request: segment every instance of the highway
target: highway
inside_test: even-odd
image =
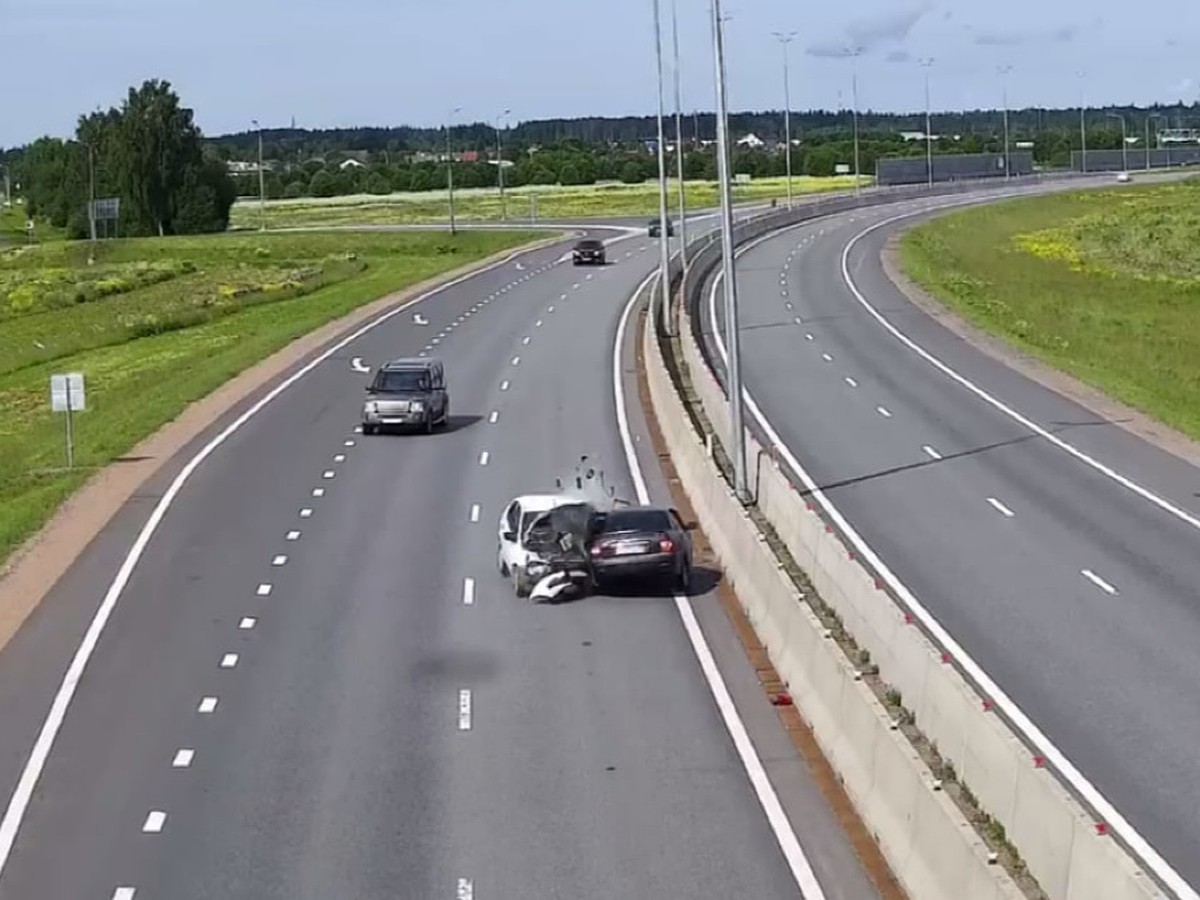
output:
[[[794,866],[760,803],[672,597],[615,596],[540,607],[518,599],[496,569],[496,521],[511,496],[546,490],[586,452],[605,469],[619,496],[635,498],[616,415],[614,344],[627,299],[658,263],[657,245],[637,235],[613,244],[605,269],[577,269],[561,260],[570,243],[525,254],[429,297],[342,345],[334,344],[229,414],[147,483],[46,598],[0,656],[0,809],[32,772],[38,776],[28,805],[10,805],[3,825],[15,840],[7,857],[0,839],[0,898],[347,900],[456,897],[801,897]],[[804,896],[855,900],[877,896],[779,723],[713,594],[698,593],[689,603],[822,890]],[[365,437],[356,431],[367,366],[425,351],[446,360],[453,422],[435,435]],[[30,755],[68,664],[152,509],[166,495],[174,498],[119,594],[47,753]],[[668,501],[630,381],[629,428],[652,498]],[[627,328],[619,368],[630,380],[633,330]],[[177,491],[173,482],[201,450],[208,454]]]
[[[860,536],[982,667],[1162,855],[1193,885],[1200,885],[1200,779],[1196,778],[1196,749],[1200,744],[1200,706],[1194,701],[1200,666],[1200,471],[983,353],[917,308],[888,280],[880,260],[884,244],[898,230],[927,216],[928,200],[842,214],[775,234],[742,254],[737,268],[744,384],[772,429]],[[714,313],[702,307],[707,332]],[[716,320],[724,327],[718,290]]]

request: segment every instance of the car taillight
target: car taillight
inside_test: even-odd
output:
[[[660,538],[659,545],[660,551],[664,553],[669,553],[673,552],[675,546],[672,540],[664,535]]]
[[[593,545],[590,549],[590,554],[593,556],[598,556],[602,555],[603,551],[603,547],[597,545]]]

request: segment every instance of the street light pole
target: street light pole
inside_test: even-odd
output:
[[[1012,69],[1012,65],[998,66],[998,71],[1002,78],[1004,137],[1004,158],[1005,180],[1009,179],[1011,175],[1010,161],[1009,126],[1008,81],[1007,76]]]
[[[1084,85],[1086,76],[1086,72],[1080,71],[1076,73],[1081,82],[1080,91],[1080,120],[1081,142],[1081,173],[1087,174],[1087,139],[1085,105]]]
[[[790,211],[793,206],[792,145],[790,123],[790,87],[788,46],[796,36],[797,32],[772,32],[781,43],[783,52],[783,66],[785,109],[785,147],[787,190],[787,206]]]
[[[860,47],[853,47],[848,50],[848,54],[852,59],[852,84],[854,167],[855,182],[854,186],[855,194],[860,194],[860,153],[859,130],[858,101],[857,60],[864,50]]]
[[[257,165],[259,178],[260,198],[260,231],[267,231],[265,203],[265,176],[263,166],[263,140],[261,123],[255,119],[251,124],[257,129],[258,135],[258,161]]]
[[[456,225],[453,176],[453,159],[450,129],[453,118],[462,108],[457,106],[450,113],[449,120],[444,127],[446,134],[447,173],[449,220],[449,227],[451,235],[456,235]]]
[[[918,62],[925,70],[925,106],[926,110],[925,121],[927,152],[927,172],[928,186],[932,189],[934,181],[933,173],[932,152],[931,113],[930,90],[930,68],[934,62],[933,58],[924,58]]]
[[[652,0],[656,62],[657,90],[657,152],[659,187],[660,302],[659,306],[662,333],[669,335],[671,331],[669,273],[670,241],[667,208],[668,203],[664,119],[664,89],[660,10],[660,0]]]
[[[1128,172],[1128,148],[1126,120],[1124,114],[1110,113],[1106,113],[1107,117],[1120,119],[1122,129],[1122,167],[1123,171]]]
[[[733,239],[733,219],[730,169],[722,19],[719,0],[712,0],[712,22],[714,46],[717,104],[717,149],[721,204],[722,259],[727,357],[727,381],[731,431],[729,447],[733,462],[735,491],[740,501],[748,501],[740,351],[740,331],[738,321],[735,262]]]
[[[673,69],[675,105],[676,146],[679,196],[680,258],[682,271],[680,297],[686,296],[688,263],[687,252],[686,202],[685,179],[685,163],[682,132],[682,104],[680,63],[676,0],[671,0],[672,33],[673,47]]]
[[[502,140],[500,125],[510,113],[511,109],[505,109],[501,115],[497,118],[496,135],[497,141],[497,167],[499,194],[500,195],[502,220],[507,221],[507,215],[504,178],[503,153]]]

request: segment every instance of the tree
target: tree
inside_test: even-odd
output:
[[[621,181],[627,184],[640,184],[644,182],[644,174],[640,166],[635,161],[629,161],[622,167],[621,174]]]
[[[283,191],[283,198],[288,199],[296,199],[304,196],[304,187],[302,183],[298,181],[290,181],[285,187]]]
[[[331,197],[336,195],[337,186],[333,176],[327,169],[320,169],[313,175],[309,185],[309,193],[314,197]]]
[[[366,187],[367,192],[377,195],[385,195],[391,193],[391,186],[385,176],[379,172],[375,172],[368,176]]]

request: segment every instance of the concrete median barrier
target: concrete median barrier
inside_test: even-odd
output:
[[[802,713],[902,884],[913,898],[1015,898],[1027,895],[1018,881],[997,863],[991,848],[959,804],[946,793],[924,758],[806,601],[757,521],[736,497],[711,452],[729,432],[725,391],[700,347],[686,303],[679,312],[679,337],[670,363],[684,372],[692,400],[712,427],[702,435],[673,378],[651,315],[642,338],[652,405],[681,481],[746,613]],[[878,669],[878,677],[898,693],[914,724],[992,822],[990,831],[1017,849],[1029,875],[1051,900],[1147,900],[1172,896],[1148,875],[1145,867],[998,711],[876,576],[790,476],[778,453],[747,428],[747,464],[754,509],[765,521],[819,596]],[[692,291],[717,259],[713,245],[699,243],[692,258]],[[773,215],[774,225],[758,221],[742,227],[739,243],[788,223]],[[818,213],[796,210],[786,218],[806,218]]]

